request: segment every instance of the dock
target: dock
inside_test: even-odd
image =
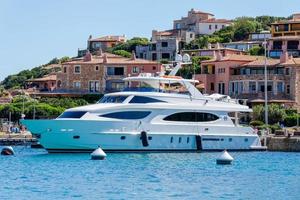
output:
[[[27,133],[25,134],[13,134],[0,132],[0,146],[4,146],[27,145],[36,144],[38,140],[36,138],[32,137],[32,135]]]

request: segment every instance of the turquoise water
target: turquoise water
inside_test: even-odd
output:
[[[234,163],[229,166],[216,165],[215,160],[221,153],[168,153],[136,154],[132,153],[108,154],[107,159],[103,161],[90,160],[90,154],[47,154],[44,150],[40,150],[21,147],[15,147],[16,156],[0,156],[1,169],[0,174],[1,181],[0,194],[0,199],[121,199],[257,199],[300,199],[300,153],[258,152],[229,152],[235,159]]]

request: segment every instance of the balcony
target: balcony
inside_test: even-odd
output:
[[[250,74],[248,75],[231,75],[230,80],[230,81],[234,81],[241,80],[245,81],[249,80],[250,81],[255,80],[259,80],[264,81],[265,77],[264,78],[264,74]],[[268,74],[268,81],[273,81],[277,80],[276,81],[280,80],[283,81],[285,80],[285,76],[282,74]]]

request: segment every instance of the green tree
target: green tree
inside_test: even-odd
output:
[[[284,108],[277,104],[269,104],[268,107],[268,116],[269,124],[275,124],[279,122],[283,122],[284,118],[285,120],[286,114]],[[265,122],[265,118],[264,114],[265,112],[264,106],[260,105],[258,105],[253,107],[253,119],[256,120]]]
[[[123,50],[116,50],[112,52],[114,53],[114,54],[122,56],[128,58],[130,58],[132,54],[127,51]]]
[[[260,56],[264,55],[265,51],[264,48],[265,47],[256,46],[252,47],[249,51],[250,55],[256,56]]]
[[[250,33],[256,32],[257,30],[261,29],[260,24],[252,19],[247,18],[243,17],[244,18],[240,18],[236,19],[235,23],[234,24],[234,40],[237,41],[244,40],[248,39]]]

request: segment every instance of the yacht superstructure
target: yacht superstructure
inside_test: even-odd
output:
[[[242,126],[238,124],[238,113],[243,112],[252,112],[247,106],[241,105],[223,95],[203,96],[195,86],[197,81],[175,76],[178,66],[168,76],[162,75],[155,77],[145,74],[135,77],[128,77],[124,80],[128,82],[129,89],[119,92],[107,94],[96,104],[68,109],[57,118],[52,120],[23,120],[22,123],[26,125],[30,131],[38,137],[40,142],[48,152],[90,152],[99,146],[105,151],[189,151],[212,150],[252,150],[260,149],[261,145],[259,137],[251,127]],[[132,85],[139,86],[133,89]]]

